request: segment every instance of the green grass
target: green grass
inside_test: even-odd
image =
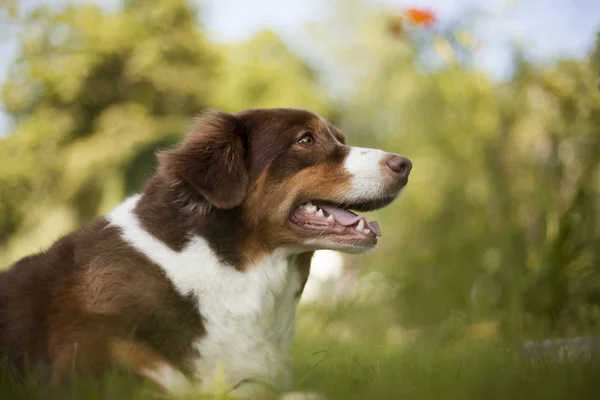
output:
[[[468,344],[440,347],[420,344],[408,349],[391,349],[384,346],[370,348],[365,346],[359,349],[333,344],[321,350],[318,346],[304,344],[300,352],[304,354],[296,357],[296,374],[298,387],[324,392],[330,399],[549,399],[600,399],[600,362],[573,361],[566,363],[559,363],[544,359],[529,360],[519,352],[494,344],[480,345]]]
[[[332,308],[304,309],[299,320],[299,330],[292,354],[296,390],[316,391],[324,394],[331,400],[374,399],[545,399],[600,399],[600,360],[558,362],[543,358],[533,359],[526,356],[520,351],[498,342],[493,336],[485,338],[455,339],[435,335],[403,331],[390,335],[391,318],[384,307],[362,308],[354,304],[342,305]],[[96,400],[104,399],[119,400],[157,399],[166,397],[147,384],[140,384],[131,374],[113,373],[103,383],[76,381],[65,394],[50,396],[45,389],[30,380],[21,385],[14,384],[6,375],[0,375],[0,400],[19,399]]]
[[[600,362],[579,362],[557,363],[542,359],[532,360],[498,345],[485,345],[463,344],[441,348],[419,344],[412,348],[394,349],[384,346],[363,346],[358,348],[333,341],[311,342],[300,341],[294,350],[296,389],[322,392],[330,399],[593,399],[600,398]],[[132,376],[117,373],[108,377],[104,385],[88,382],[75,382],[68,392],[53,398],[94,400],[99,399],[132,400],[164,397],[147,386],[136,386]],[[39,399],[48,398],[45,390],[32,382],[21,385],[14,385],[5,376],[0,385],[0,399]]]

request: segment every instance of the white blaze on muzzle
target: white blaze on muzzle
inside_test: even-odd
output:
[[[378,197],[384,192],[384,177],[382,173],[382,161],[388,153],[378,149],[374,149],[355,147],[350,147],[350,150],[344,162],[344,168],[352,175],[351,182],[351,189],[347,194],[350,201],[362,201]]]

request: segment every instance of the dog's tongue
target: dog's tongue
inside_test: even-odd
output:
[[[376,236],[381,236],[381,231],[379,226],[376,221],[368,221],[365,217],[357,215],[350,211],[325,204],[318,204],[318,207],[322,209],[335,218],[336,222],[344,226],[350,226],[356,224],[361,218],[366,226],[370,228],[372,232],[376,234]]]

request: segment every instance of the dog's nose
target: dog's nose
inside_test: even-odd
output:
[[[400,179],[405,185],[408,180],[408,177],[412,168],[412,162],[407,158],[399,155],[393,154],[388,158],[387,163],[388,167],[398,175],[398,179]]]

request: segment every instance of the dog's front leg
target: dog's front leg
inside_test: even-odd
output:
[[[122,365],[130,369],[138,375],[148,379],[156,384],[166,392],[172,395],[185,395],[189,393],[193,390],[192,384],[187,378],[179,369],[172,365],[160,355],[146,346],[138,342],[122,340],[118,340],[111,343],[110,349],[113,359]]]

